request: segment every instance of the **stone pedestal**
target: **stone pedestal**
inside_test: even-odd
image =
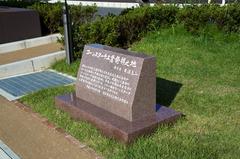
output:
[[[92,104],[80,99],[76,97],[75,93],[70,93],[72,94],[68,94],[61,96],[57,96],[55,99],[56,106],[61,109],[69,113],[71,117],[77,120],[83,120],[89,122],[98,128],[105,136],[116,139],[123,143],[127,144],[133,142],[136,138],[140,136],[149,134],[153,132],[160,124],[166,124],[175,122],[181,115],[181,113],[177,112],[170,108],[163,106],[162,105],[156,113],[152,116],[147,118],[141,119],[137,121],[131,122],[111,113]]]
[[[129,143],[139,136],[150,133],[156,128],[158,124],[166,123],[175,121],[182,114],[163,106],[156,112],[156,60],[154,56],[150,56],[125,50],[97,44],[85,45],[76,83],[76,93],[70,94],[63,96],[56,97],[56,105],[61,109],[70,113],[71,116],[76,119],[86,120],[93,124],[107,136],[115,138],[125,143]]]

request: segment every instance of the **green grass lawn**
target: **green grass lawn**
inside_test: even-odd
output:
[[[71,65],[67,65],[66,63],[66,59],[62,60],[59,60],[61,61],[55,63],[52,67],[52,69],[56,70],[60,72],[68,74],[75,77],[77,76],[77,72],[79,67],[80,61],[81,60],[78,60],[74,61]]]
[[[157,74],[158,78],[157,91],[157,102],[168,106],[187,115],[172,126],[162,126],[157,129],[155,133],[150,136],[140,138],[133,144],[129,146],[125,146],[113,140],[108,139],[104,137],[92,126],[85,122],[77,122],[73,120],[65,113],[55,108],[54,103],[54,96],[73,91],[73,86],[48,89],[26,96],[20,100],[30,106],[34,111],[38,112],[60,127],[64,129],[82,142],[87,144],[106,158],[146,159],[151,158],[157,159],[162,158],[173,159],[171,158],[184,159],[188,158],[197,159],[203,159],[207,158],[211,159],[220,158],[238,159],[240,156],[240,36],[236,34],[228,35],[219,32],[214,29],[205,30],[200,36],[194,36],[185,31],[181,26],[154,32],[149,34],[139,42],[135,43],[130,49],[133,50],[157,56]],[[62,60],[52,67],[57,70],[63,71],[72,75],[76,75],[79,63],[78,61],[70,67],[66,66]]]

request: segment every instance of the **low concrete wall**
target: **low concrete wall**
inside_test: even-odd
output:
[[[22,49],[24,49],[37,46],[51,43],[56,42],[57,42],[57,39],[61,37],[61,34],[53,34],[51,35],[30,39],[20,41],[12,42],[4,44],[0,44],[0,54],[5,53],[6,53]]]
[[[12,76],[19,74],[28,73],[43,70],[49,67],[54,63],[59,60],[64,59],[66,56],[65,50],[64,50],[62,51],[61,51],[53,53],[46,55],[41,56],[16,62],[8,64],[2,65],[0,67],[0,78],[2,78]]]

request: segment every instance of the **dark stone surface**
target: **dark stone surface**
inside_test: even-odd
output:
[[[1,7],[0,5],[0,44],[10,42],[33,38],[41,36],[41,32],[40,21],[38,13],[36,11],[28,9],[19,8]]]
[[[173,122],[181,116],[182,114],[173,110],[173,109],[163,106],[157,105],[155,109],[158,111],[153,116],[135,121],[132,122],[124,119],[118,116],[92,104],[80,99],[76,97],[75,93],[65,95],[61,96],[57,96],[55,99],[55,103],[57,107],[69,113],[71,117],[75,119],[80,120],[88,121],[99,129],[102,133],[108,137],[114,138],[124,143],[130,143],[134,141],[137,137],[148,134],[152,133],[156,129],[159,124],[164,124]]]

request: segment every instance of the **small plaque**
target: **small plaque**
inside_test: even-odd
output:
[[[76,83],[76,95],[77,97],[103,109],[121,117],[129,121],[136,121],[136,120],[155,115],[156,95],[156,62],[155,57],[120,49],[98,44],[85,45]]]

